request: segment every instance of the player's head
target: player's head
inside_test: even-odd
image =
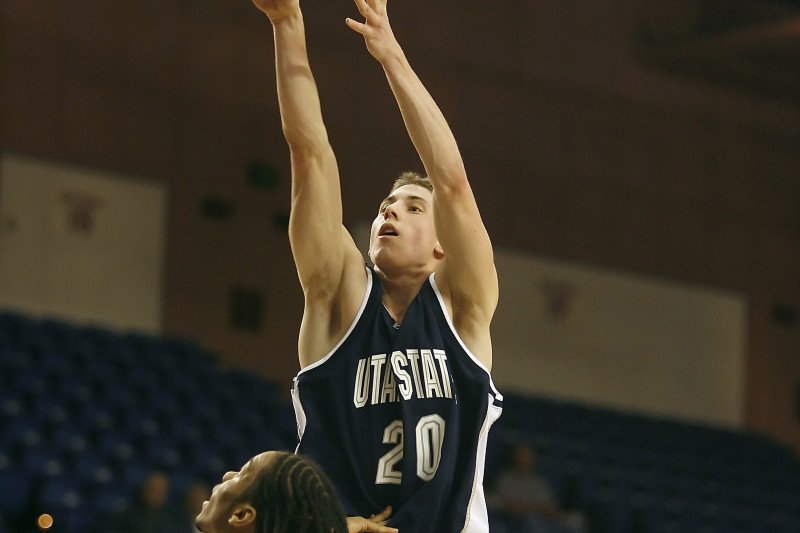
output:
[[[164,472],[158,471],[151,471],[145,478],[140,491],[140,498],[142,503],[149,508],[159,508],[165,505],[168,498],[170,487],[170,482],[169,478]]]
[[[222,483],[214,487],[210,498],[196,519],[197,527],[205,533],[342,533],[347,532],[345,512],[329,480],[316,464],[304,456],[287,452],[269,451],[252,457],[238,472],[229,472],[224,475]]]
[[[527,472],[533,470],[536,464],[536,454],[533,448],[526,443],[519,443],[514,447],[512,457],[512,465],[515,470],[522,472]]]
[[[433,186],[429,177],[414,171],[404,171],[394,181],[391,189],[390,194],[399,188],[406,185],[416,185],[425,188],[431,192],[433,191]]]
[[[395,180],[388,196],[381,202],[379,211],[371,226],[369,257],[376,266],[382,271],[401,270],[432,270],[437,262],[443,258],[444,253],[438,241],[433,216],[433,188],[429,178],[418,173],[409,171],[403,173]]]

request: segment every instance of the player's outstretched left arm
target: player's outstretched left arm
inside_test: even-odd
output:
[[[469,348],[487,367],[491,367],[491,343],[488,329],[498,300],[498,287],[491,243],[483,223],[469,182],[458,146],[451,130],[441,111],[410,65],[390,26],[387,13],[387,0],[354,0],[360,14],[365,18],[364,23],[347,18],[346,25],[364,37],[368,51],[382,66],[399,107],[408,132],[434,187],[434,217],[438,239],[446,255],[435,277],[451,303],[454,325]]]

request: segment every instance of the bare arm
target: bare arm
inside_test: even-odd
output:
[[[338,167],[323,121],[317,87],[311,71],[306,48],[304,23],[298,0],[253,0],[254,4],[270,18],[274,32],[277,90],[284,134],[290,149],[292,174],[291,209],[289,232],[291,246],[306,303],[299,344],[300,366],[305,366],[324,355],[341,328],[337,321],[341,318],[343,297],[342,284],[347,264],[356,265],[363,270],[361,256],[342,223],[342,207]],[[353,298],[361,298],[356,285]]]
[[[475,199],[468,181],[462,158],[454,137],[441,111],[408,62],[390,27],[386,9],[386,0],[354,0],[360,12],[366,19],[363,24],[348,18],[346,22],[350,28],[364,36],[369,51],[382,65],[401,112],[410,137],[434,186],[434,217],[438,238],[446,254],[436,279],[449,295],[456,328],[475,353],[487,366],[491,366],[491,346],[488,333],[489,325],[497,303],[498,289],[491,242],[483,224]]]

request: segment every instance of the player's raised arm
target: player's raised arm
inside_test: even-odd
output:
[[[277,88],[283,131],[290,149],[292,174],[291,211],[289,236],[303,291],[314,290],[313,283],[320,278],[320,272],[324,272],[323,278],[341,276],[343,249],[345,245],[338,169],[323,120],[317,88],[310,66],[307,52],[303,17],[298,0],[253,0],[254,4],[270,18],[274,33]]]
[[[342,206],[338,168],[323,120],[317,87],[311,70],[307,51],[303,16],[298,0],[253,0],[254,4],[270,18],[274,34],[277,88],[283,131],[290,149],[292,177],[291,208],[289,235],[292,251],[305,297],[306,304],[299,342],[299,356],[302,367],[325,355],[341,328],[331,322],[333,316],[342,316],[342,311],[333,309],[340,304],[341,286],[346,264],[353,265],[347,270],[360,272],[348,275],[352,278],[364,277],[363,261],[354,243],[342,224]]]
[[[461,155],[451,130],[439,108],[410,65],[389,24],[385,0],[354,0],[360,13],[366,19],[363,23],[348,18],[346,22],[349,27],[364,36],[369,53],[381,63],[399,107],[408,132],[434,187],[434,217],[438,239],[445,253],[441,268],[437,271],[437,280],[449,294],[456,328],[473,351],[488,367],[491,363],[491,347],[488,335],[488,327],[497,304],[498,288],[491,244],[469,184]]]

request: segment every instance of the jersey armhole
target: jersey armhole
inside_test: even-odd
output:
[[[372,291],[374,274],[371,269],[365,266],[367,273],[367,286],[360,306],[354,318],[347,331],[335,346],[331,350],[329,353],[319,360],[305,367],[298,372],[297,377],[304,373],[325,363],[341,346],[347,339],[355,328],[363,314]]]
[[[444,317],[453,335],[465,352],[476,365],[486,373],[489,378],[490,385],[498,399],[502,400],[502,396],[496,388],[491,377],[491,373],[488,369],[471,351],[465,344],[457,332],[454,326],[441,292],[435,280],[435,271],[429,277],[430,284],[435,294]]]

